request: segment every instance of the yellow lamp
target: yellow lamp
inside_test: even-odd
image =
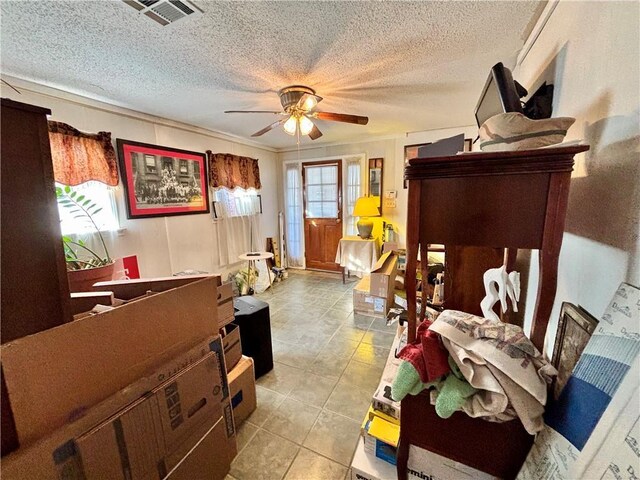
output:
[[[366,239],[371,238],[371,234],[373,227],[373,221],[367,217],[371,217],[380,216],[376,198],[372,197],[361,197],[357,199],[354,209],[353,216],[360,217],[357,223],[358,234],[361,238]]]

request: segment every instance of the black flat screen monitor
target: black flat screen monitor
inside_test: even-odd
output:
[[[500,62],[493,66],[482,91],[481,95],[475,110],[475,115],[478,126],[480,126],[489,118],[497,114],[511,112],[515,112],[524,113],[520,101],[520,96],[526,96],[526,91],[514,81],[510,70]],[[523,95],[520,94],[524,91]]]

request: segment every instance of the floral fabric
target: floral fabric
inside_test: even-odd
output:
[[[98,181],[110,186],[117,186],[119,182],[116,155],[111,139],[111,132],[99,132],[95,134],[84,133],[65,123],[49,121],[49,135],[55,181],[66,185],[75,186],[90,181]]]
[[[230,189],[238,187],[245,189],[253,188],[257,190],[261,188],[260,176],[258,160],[248,157],[244,157],[231,154],[218,153],[214,154],[210,151],[207,151],[207,156],[209,176],[209,185],[213,188],[217,188],[224,187]]]

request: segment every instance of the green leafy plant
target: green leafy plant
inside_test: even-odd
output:
[[[242,269],[235,274],[235,280],[238,290],[241,295],[251,294],[252,293],[250,285],[254,284],[259,275],[258,270],[254,268],[248,269]]]
[[[62,237],[65,256],[68,270],[77,270],[93,268],[105,266],[113,263],[108,251],[106,244],[94,217],[98,213],[103,209],[90,199],[74,190],[69,186],[63,187],[56,187],[56,197],[59,204],[64,208],[69,209],[74,219],[85,222],[93,227],[98,236],[104,251],[104,256],[100,256],[95,251],[88,247],[84,241],[67,236]]]

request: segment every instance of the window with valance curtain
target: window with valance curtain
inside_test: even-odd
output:
[[[109,132],[100,132],[93,134],[82,132],[67,124],[61,122],[49,121],[49,135],[51,147],[54,175],[56,182],[66,185],[76,186],[89,181],[98,181],[110,186],[117,186],[119,182],[116,156]]]
[[[265,240],[261,232],[260,207],[257,191],[261,189],[260,174],[257,159],[225,153],[214,153],[207,151],[208,174],[209,186],[215,190],[217,225],[217,243],[219,260],[221,265],[236,263],[240,254],[264,248]]]
[[[225,153],[214,153],[207,151],[208,166],[209,174],[209,185],[213,188],[221,188],[234,189],[238,187],[245,189],[252,189],[259,190],[261,187],[259,167],[257,159]]]
[[[48,121],[52,161],[55,181],[58,186],[68,185],[100,206],[101,210],[93,217],[101,230],[117,230],[119,226],[114,190],[119,182],[116,156],[109,132],[88,133],[82,132],[71,126],[62,122]],[[68,209],[60,208],[61,230],[66,235],[88,233],[92,230],[85,222],[77,221]]]

